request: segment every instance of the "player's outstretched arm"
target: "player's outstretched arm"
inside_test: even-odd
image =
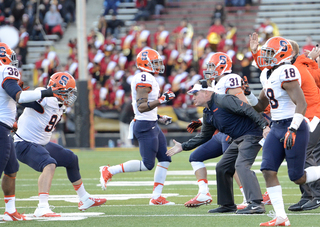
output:
[[[45,97],[51,97],[55,95],[55,93],[57,93],[60,91],[54,91],[54,93],[51,87],[47,89],[43,90],[23,91],[19,85],[18,85],[17,81],[12,79],[7,79],[9,80],[4,81],[3,86],[4,90],[6,91],[9,96],[19,103],[26,103],[35,101]]]
[[[182,147],[181,143],[178,142],[174,140],[173,141],[175,145],[166,152],[166,155],[170,157],[176,154],[181,152],[183,150]]]

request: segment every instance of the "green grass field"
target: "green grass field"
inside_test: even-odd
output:
[[[196,208],[185,208],[183,204],[197,194],[198,188],[191,166],[188,160],[190,152],[183,152],[174,156],[168,172],[167,181],[169,185],[165,185],[163,192],[167,199],[177,204],[173,206],[148,206],[153,187],[153,176],[154,170],[147,172],[128,173],[115,175],[106,191],[102,191],[99,182],[99,166],[108,164],[113,165],[133,159],[140,159],[139,149],[117,149],[101,149],[94,151],[75,151],[79,158],[81,174],[86,190],[95,197],[104,197],[108,199],[107,203],[100,207],[95,207],[83,212],[77,210],[76,193],[67,178],[65,168],[57,168],[52,184],[49,203],[55,207],[54,211],[61,214],[62,218],[46,218],[25,222],[4,223],[7,225],[42,226],[121,226],[192,226],[196,227],[209,226],[259,226],[259,223],[271,220],[266,214],[258,215],[212,214],[206,213],[210,209],[216,208],[216,185],[209,185],[210,192],[213,197],[213,204]],[[39,173],[21,163],[16,182],[16,205],[19,212],[24,212],[30,216],[34,211],[38,203],[37,197],[38,193],[37,184]],[[297,186],[288,179],[286,165],[283,165],[279,172],[279,179],[282,185],[285,205],[286,209],[292,204],[300,200],[300,192]],[[295,213],[287,211],[292,226],[320,226],[319,210]],[[209,184],[214,183],[216,179],[213,173],[215,169],[214,165],[219,159],[206,161],[207,169],[212,173],[208,175]],[[241,204],[243,198],[235,182],[234,184],[235,202]],[[265,185],[262,173],[258,170],[257,175],[261,186],[262,193],[265,193]],[[254,171],[259,169],[261,160],[261,152],[253,167]],[[267,213],[272,210],[272,206],[266,206]],[[4,201],[1,206],[1,212],[4,213]]]

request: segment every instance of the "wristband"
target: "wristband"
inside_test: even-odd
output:
[[[295,113],[293,117],[292,121],[289,128],[294,128],[295,130],[299,130],[298,129],[300,125],[304,119],[304,116],[303,115],[299,113]]]
[[[150,110],[152,110],[151,106],[150,108],[149,102],[147,102],[147,105]]]
[[[256,106],[258,104],[258,100],[256,96],[251,92],[250,95],[246,96],[247,99],[249,104],[252,106]]]

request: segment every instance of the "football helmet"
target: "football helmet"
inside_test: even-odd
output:
[[[19,63],[17,59],[16,54],[7,44],[3,43],[0,42],[0,61],[1,65],[11,65],[17,67]]]
[[[258,56],[257,60],[257,64],[261,67],[265,67],[269,69],[273,68],[273,67],[291,59],[293,55],[293,50],[292,46],[289,41],[284,38],[280,37],[273,37],[269,39],[268,39],[266,43],[261,47],[261,52],[260,56]]]
[[[162,58],[158,52],[152,49],[146,49],[142,51],[137,55],[137,67],[142,70],[146,72],[149,72],[157,74],[162,73],[163,73],[165,69]]]
[[[77,93],[76,83],[74,78],[69,73],[63,72],[57,72],[51,76],[48,85],[48,87],[52,87],[52,90],[58,90],[60,91],[59,95],[56,95],[56,96],[61,104],[68,106],[70,106],[76,101],[77,97],[76,93]]]
[[[204,70],[203,73],[206,79],[210,79],[212,80],[219,76],[223,75],[225,73],[231,73],[232,64],[232,60],[231,59],[226,53],[218,52],[214,54],[213,54],[207,64],[207,70]]]

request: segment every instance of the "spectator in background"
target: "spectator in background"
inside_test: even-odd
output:
[[[101,15],[98,22],[97,28],[100,33],[105,37],[107,36],[107,29],[108,27],[107,22],[104,16],[102,15]]]
[[[213,14],[211,18],[211,25],[213,25],[216,19],[220,19],[221,23],[223,24],[225,20],[226,16],[225,10],[223,5],[221,3],[217,3],[219,4],[216,4]]]
[[[154,34],[154,44],[153,48],[158,50],[162,50],[168,46],[170,40],[169,39],[169,35],[170,35],[169,31],[166,30],[165,27],[164,23],[160,23],[158,26],[157,30]]]
[[[26,29],[23,25],[20,26],[19,37],[19,50],[21,57],[21,62],[22,64],[26,64],[26,57],[28,52],[27,49],[27,43],[29,39],[29,34]]]
[[[313,41],[311,36],[307,36],[306,39],[306,43],[303,47],[302,49],[304,53],[305,50],[313,51],[312,50],[315,46],[313,45]]]
[[[147,5],[147,0],[137,0],[135,1],[136,3],[136,8],[139,10],[144,10]]]
[[[124,101],[120,109],[119,120],[120,138],[121,142],[121,146],[126,147],[133,147],[131,139],[128,139],[129,130],[129,126],[131,121],[134,117],[134,114],[131,102],[132,102],[131,95],[130,91],[128,92],[126,92],[124,96]]]
[[[61,38],[63,34],[62,28],[61,25],[63,21],[63,20],[60,14],[57,10],[57,6],[52,4],[50,7],[50,10],[45,14],[44,21],[45,26],[47,35],[48,34],[56,34]]]
[[[113,11],[113,14],[116,15],[117,15],[117,10],[120,3],[120,1],[118,0],[104,0],[104,6],[105,10],[103,16],[104,14],[104,16],[109,14],[110,9],[114,10]]]
[[[148,0],[147,5],[143,10],[139,10],[135,16],[133,20],[134,21],[138,21],[142,19],[144,20],[148,20],[151,16],[155,14],[156,2],[156,0]]]
[[[156,0],[155,12],[155,16],[159,16],[163,11],[165,8],[165,0]]]
[[[73,1],[71,0],[60,0],[58,5],[58,9],[60,13],[64,20],[64,22],[68,24],[68,23],[76,21],[75,20],[75,5]]]
[[[24,13],[24,9],[25,11],[23,3],[22,4],[21,0],[14,0],[16,1],[12,3],[11,12],[11,14],[14,18],[15,19],[13,25],[18,29],[19,29],[22,21],[22,16]]]
[[[278,36],[280,35],[279,30],[276,24],[270,21],[272,20],[268,17],[266,17],[264,22],[260,24],[260,26],[257,30],[257,32],[261,40],[259,42],[263,44],[265,41],[274,36]]]
[[[117,19],[117,15],[115,14],[113,14],[112,17],[112,19],[107,21],[107,33],[113,34],[112,35],[117,39],[119,38],[120,30],[120,28],[125,26],[124,22],[121,20]]]

